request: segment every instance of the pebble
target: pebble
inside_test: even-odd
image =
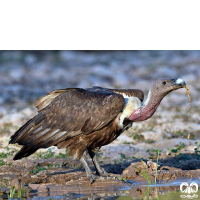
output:
[[[21,184],[19,180],[18,179],[14,179],[11,181],[10,182],[11,187],[16,189],[17,190],[21,188]]]

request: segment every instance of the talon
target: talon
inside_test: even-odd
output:
[[[90,185],[95,181],[91,176],[90,181]]]
[[[94,174],[91,174],[90,178],[89,176],[90,182],[90,186],[94,181],[95,183],[95,180],[100,178],[100,177]]]

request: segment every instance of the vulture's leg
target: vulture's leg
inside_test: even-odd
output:
[[[88,178],[90,179],[90,184],[92,184],[95,180],[96,179],[100,178],[99,177],[99,176],[94,175],[92,172],[92,171],[89,166],[86,159],[86,154],[85,156],[86,152],[84,152],[84,153],[80,160],[84,167]]]
[[[107,177],[108,177],[108,175],[101,167],[97,158],[96,153],[98,152],[99,148],[98,149],[92,150],[93,149],[88,149],[88,152],[90,156],[91,157],[96,170],[96,174],[100,176]]]

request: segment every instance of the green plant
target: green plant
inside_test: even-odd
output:
[[[23,188],[23,182],[21,182],[20,189],[17,190],[17,196],[18,198],[22,198],[25,193],[27,192],[28,188],[28,187],[24,189]]]
[[[67,163],[65,163],[63,162],[61,166],[64,167],[65,167],[69,164]],[[74,165],[73,165],[74,167],[76,166]]]
[[[173,148],[168,148],[168,150],[174,153],[176,153],[180,151],[180,150],[184,148],[185,144],[181,142],[180,141],[180,145],[177,146],[179,147]]]
[[[50,150],[46,151],[48,152],[43,153],[40,151],[37,156],[39,158],[44,159],[48,159],[54,157],[54,155],[52,151]]]
[[[151,159],[152,155],[152,154],[148,148],[147,150],[145,151],[149,154],[148,159]]]
[[[68,154],[59,153],[59,154],[54,157],[58,158],[67,158],[68,156]]]
[[[11,186],[9,176],[8,179],[8,186],[10,190],[9,192],[9,196],[7,192],[7,194],[9,198],[14,198],[15,194],[15,186],[13,189]]]
[[[126,178],[122,177],[121,178],[122,181],[127,182]]]
[[[0,158],[8,158],[9,156],[13,156],[13,150],[12,152],[8,150],[10,150],[7,146],[6,149],[8,152],[7,153],[1,152],[0,154]]]
[[[119,164],[119,161],[116,159],[114,159],[114,164]]]
[[[1,153],[0,154],[0,158],[7,158],[9,156],[3,152]]]
[[[144,140],[144,136],[141,134],[135,134],[133,137],[134,141],[135,140],[141,141],[139,140]]]
[[[55,162],[55,167],[58,167],[59,169],[60,165],[61,164],[56,163]]]
[[[155,185],[156,183],[157,175],[158,161],[159,157],[159,153],[160,149],[154,151],[158,152],[157,153],[157,159],[156,166],[155,179]]]
[[[48,170],[46,168],[39,166],[37,166],[35,171],[34,169],[29,172],[31,174],[35,174],[41,171]]]
[[[9,189],[9,193],[8,191],[7,194],[9,199],[12,198],[16,197],[21,198],[22,198],[25,193],[27,192],[28,188],[28,187],[24,189],[23,188],[23,183],[22,181],[20,187],[17,191],[17,194],[16,192],[16,188],[14,187],[12,188],[9,177],[8,178],[8,186],[10,190]],[[2,179],[1,182],[0,187],[1,189],[2,183]]]
[[[6,165],[9,167],[11,167],[12,163],[10,162]]]
[[[0,160],[0,166],[6,165],[4,164],[6,163],[2,160]]]
[[[53,165],[54,164],[47,164],[47,168],[50,169]]]
[[[67,148],[65,151],[66,153],[65,154],[61,153],[60,153],[54,157],[59,158],[67,158],[69,155],[69,150]]]

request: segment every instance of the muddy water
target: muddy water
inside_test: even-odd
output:
[[[31,159],[14,161],[10,158],[5,158],[0,169],[0,185],[2,179],[3,186],[1,187],[0,198],[8,199],[9,188],[8,177],[14,188],[20,181],[27,190],[24,196],[27,199],[35,198],[34,199],[85,199],[143,199],[178,199],[181,194],[180,189],[180,184],[187,181],[189,186],[193,181],[200,185],[198,177],[200,177],[200,161],[196,154],[190,154],[183,157],[177,156],[163,159],[162,155],[159,161],[158,172],[156,177],[157,183],[156,188],[153,184],[155,180],[155,175],[156,163],[151,160],[146,160],[142,161],[136,158],[131,160],[116,164],[111,164],[110,160],[106,161],[109,163],[102,163],[102,166],[109,175],[109,179],[97,179],[91,186],[85,172],[79,161],[68,158]],[[147,172],[152,185],[148,186],[148,183],[140,171]],[[88,161],[94,172],[91,159]],[[173,194],[175,197],[172,198]]]
[[[130,183],[125,187],[121,188],[117,186],[116,187],[110,186],[109,190],[105,188],[98,188],[100,189],[94,188],[92,189],[88,187],[87,189],[77,192],[62,190],[60,190],[55,186],[55,192],[40,192],[36,194],[30,193],[28,198],[32,198],[36,200],[45,199],[84,199],[93,200],[100,199],[113,200],[115,199],[120,200],[143,199],[152,199],[167,200],[190,199],[200,199],[200,190],[194,192],[188,193],[183,192],[186,188],[185,186],[181,192],[180,185],[185,181],[189,185],[194,182],[199,185],[200,183],[197,179],[187,181],[183,179],[176,179],[178,180],[168,183],[166,182],[161,184],[151,185],[145,185],[144,183],[136,184],[131,181],[127,181]],[[192,188],[195,190],[197,188]]]
[[[109,178],[100,179],[96,180],[91,186],[85,172],[78,161],[67,158],[50,158],[52,159],[25,160],[13,161],[10,159],[3,159],[7,163],[0,167],[0,180],[2,180],[3,186],[1,187],[0,198],[8,199],[7,193],[9,193],[8,177],[12,184],[10,185],[17,187],[18,183],[22,182],[27,191],[24,196],[27,200],[31,198],[38,199],[108,199],[170,199],[168,200],[181,198],[180,195],[185,195],[180,192],[180,184],[187,181],[189,186],[193,182],[200,184],[198,177],[200,177],[199,160],[191,160],[182,162],[174,166],[172,160],[167,165],[159,163],[156,186],[153,184],[155,180],[155,162],[149,161],[142,162],[138,159],[133,160],[131,163],[111,164],[104,164],[103,167],[109,174]],[[144,172],[145,169],[152,184],[149,187],[147,181],[138,169],[142,170]],[[63,165],[64,161],[68,163],[68,166]],[[54,167],[58,165],[61,167]]]

